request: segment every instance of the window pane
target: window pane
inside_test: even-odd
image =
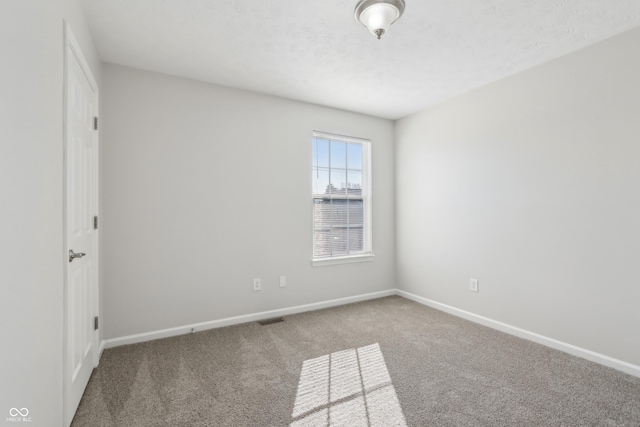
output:
[[[330,210],[331,202],[330,200],[324,200],[314,199],[314,256],[318,257],[331,256],[331,214]]]
[[[362,200],[349,200],[348,215],[349,213],[349,226],[362,226],[364,223],[364,213],[363,204]]]
[[[330,238],[331,234],[330,230],[319,230],[314,233],[314,257],[331,257],[331,242]]]
[[[314,199],[314,229],[318,230],[325,229],[330,229],[332,221],[331,218],[331,200],[321,199]]]
[[[312,171],[313,175],[312,177],[313,189],[313,196],[324,195],[328,194],[329,184],[329,168],[320,168],[314,167]]]
[[[331,214],[332,226],[344,227],[348,226],[348,199],[332,199],[331,202]]]
[[[329,167],[329,141],[324,139],[320,139],[314,138],[313,143],[313,165],[320,167]]]
[[[362,148],[361,144],[356,144],[350,143],[352,144],[347,144],[347,164],[349,169],[362,170]]]
[[[347,227],[332,227],[332,255],[337,256],[348,255],[348,244]]]
[[[364,249],[363,228],[349,228],[349,249],[350,253],[358,252],[362,252]]]
[[[332,195],[342,196],[346,195],[346,191],[347,175],[345,169],[337,169],[331,168],[331,178],[330,182],[332,190]]]
[[[346,169],[346,146],[347,144],[343,142],[331,141],[330,148],[331,168],[339,168]]]
[[[347,173],[347,184],[348,194],[351,196],[362,196],[362,172],[358,171],[348,170]]]

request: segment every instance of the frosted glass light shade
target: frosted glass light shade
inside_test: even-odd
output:
[[[400,18],[404,10],[404,0],[363,0],[356,6],[355,13],[356,20],[363,24],[373,34],[380,38],[396,20]]]
[[[397,8],[385,3],[378,3],[366,8],[363,12],[360,17],[361,22],[366,26],[371,33],[373,33],[379,29],[386,31],[394,21],[398,19],[399,15]]]

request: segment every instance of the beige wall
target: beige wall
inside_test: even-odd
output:
[[[393,122],[386,120],[109,64],[103,66],[103,177],[104,335],[107,339],[390,289],[394,287]],[[372,139],[373,165],[373,244],[376,257],[373,262],[316,267],[311,266],[312,231],[311,190],[311,141],[313,129]],[[262,278],[262,292],[252,292],[252,278]],[[279,289],[278,276],[287,275],[288,287]]]
[[[417,295],[640,366],[640,341],[638,337],[640,290],[640,92],[640,29],[632,31],[479,89],[396,122],[397,271],[399,288]],[[469,291],[469,278],[480,279],[480,292],[476,294]]]
[[[0,14],[0,50],[3,56],[0,68],[2,88],[0,102],[0,193],[2,200],[0,210],[0,290],[2,305],[0,313],[0,422],[4,423],[11,407],[28,408],[32,426],[58,426],[62,424],[63,286],[63,66],[64,49],[63,20],[68,20],[99,82],[100,66],[79,2],[74,0],[20,0],[2,2]]]

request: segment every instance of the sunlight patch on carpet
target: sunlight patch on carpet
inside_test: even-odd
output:
[[[368,346],[336,352],[316,358],[304,361],[302,368],[290,427],[316,427],[351,426],[375,427],[406,426],[406,422],[382,354],[378,342]]]

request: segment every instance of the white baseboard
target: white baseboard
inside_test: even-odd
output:
[[[200,331],[276,317],[316,310],[388,296],[396,295],[396,289],[389,290],[336,299],[315,303],[268,311],[238,316],[172,328],[171,328],[104,340],[101,346],[106,349],[124,345],[132,344],[190,333],[193,331]]]
[[[396,289],[396,294],[403,297],[433,308],[500,331],[547,346],[590,361],[618,370],[636,377],[640,377],[640,366],[636,365],[579,347],[551,338],[513,326],[488,318],[431,300],[411,293]]]
[[[398,289],[391,289],[383,291],[286,308],[249,314],[155,331],[115,338],[101,341],[99,351],[101,356],[104,349],[191,333],[192,329],[196,331],[200,331],[255,321],[267,318],[282,316],[337,306],[394,295],[397,295],[430,307],[485,326],[562,351],[567,353],[626,373],[640,378],[640,366],[636,365],[554,339],[485,317],[444,304]]]

